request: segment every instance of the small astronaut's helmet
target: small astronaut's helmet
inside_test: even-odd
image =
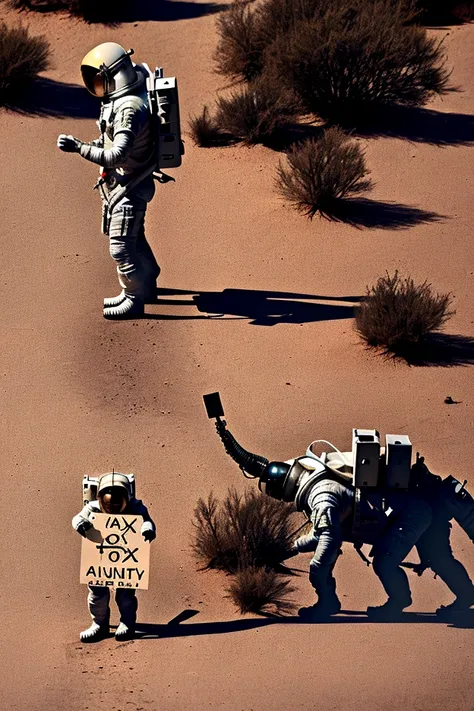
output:
[[[100,508],[103,513],[116,514],[123,512],[131,498],[130,485],[128,477],[123,473],[113,472],[102,475],[98,482],[97,496]]]
[[[132,61],[130,57],[133,53],[133,49],[126,51],[120,44],[113,42],[107,42],[98,45],[87,53],[81,63],[81,72],[84,83],[88,91],[93,95],[100,98],[118,98],[135,90],[144,83],[144,75]]]

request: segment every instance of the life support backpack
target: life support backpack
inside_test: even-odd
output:
[[[176,77],[163,77],[163,68],[156,68],[153,73],[145,62],[141,64],[146,73],[146,84],[149,106],[153,118],[156,170],[181,167],[182,157],[184,153],[184,146],[181,135],[178,89]]]

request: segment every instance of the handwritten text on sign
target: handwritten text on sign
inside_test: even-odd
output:
[[[148,589],[150,544],[144,540],[140,532],[143,520],[142,516],[124,515],[113,515],[99,513],[89,516],[93,527],[87,531],[87,538],[83,539],[81,554],[80,582],[101,586]]]

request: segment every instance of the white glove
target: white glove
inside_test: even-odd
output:
[[[57,141],[57,147],[61,150],[65,152],[70,152],[72,153],[79,152],[82,142],[71,135],[59,134]]]

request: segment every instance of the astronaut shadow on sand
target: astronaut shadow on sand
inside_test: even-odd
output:
[[[187,620],[199,614],[198,610],[188,609],[182,612],[165,624],[137,623],[136,636],[137,640],[223,634],[240,632],[276,624],[281,625],[291,624],[306,625],[374,624],[440,624],[454,628],[465,629],[474,629],[474,609],[458,613],[453,613],[448,620],[438,618],[435,613],[419,612],[404,612],[399,615],[396,620],[386,621],[375,620],[368,618],[365,611],[343,610],[337,615],[322,621],[309,622],[301,619],[297,616],[282,616],[266,614],[254,619],[245,618],[218,622],[197,622],[185,624]]]
[[[99,108],[98,100],[89,94],[84,86],[57,81],[44,77],[40,77],[31,83],[28,89],[19,89],[2,99],[2,105],[6,110],[28,116],[62,118],[97,119]]]
[[[160,313],[147,314],[148,317],[164,320],[177,320],[213,318],[221,320],[248,319],[251,325],[264,326],[271,326],[281,323],[293,323],[300,324],[328,320],[354,318],[354,307],[364,297],[358,296],[324,296],[299,293],[228,288],[219,292],[205,291],[194,291],[158,288],[157,293]],[[167,312],[164,307],[174,306],[189,306],[195,308],[188,314],[180,315]]]
[[[144,318],[154,320],[187,320],[210,319],[221,321],[245,319],[253,326],[274,326],[280,324],[297,324],[355,318],[355,308],[366,297],[362,296],[324,296],[290,292],[238,289],[229,288],[218,292],[162,288],[157,288],[157,307],[145,314]],[[474,338],[458,334],[449,334],[433,332],[426,337],[423,343],[401,357],[411,366],[436,366],[445,367],[474,365]],[[186,307],[186,313],[180,308],[179,312],[173,313],[175,307]]]

